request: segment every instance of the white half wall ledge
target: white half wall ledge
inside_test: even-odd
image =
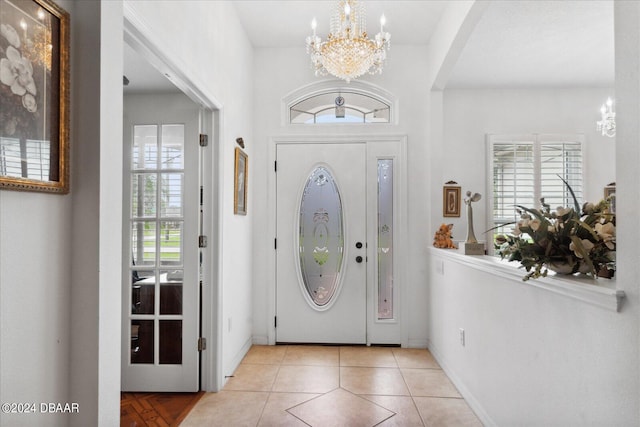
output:
[[[518,264],[508,262],[492,256],[474,256],[464,255],[454,250],[429,247],[429,255],[434,259],[445,260],[504,278],[512,280],[517,284],[525,286],[531,286],[558,294],[586,303],[617,312],[621,311],[626,292],[616,288],[616,279],[595,279],[588,276],[564,276],[551,274],[547,277],[523,281],[522,279],[525,274],[525,269],[518,268]],[[439,274],[446,274],[442,265],[434,271],[435,278]]]

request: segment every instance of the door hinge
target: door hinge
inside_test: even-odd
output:
[[[200,134],[199,137],[199,144],[201,147],[205,147],[208,146],[208,135],[206,134]]]
[[[198,339],[198,351],[201,351],[206,350],[206,338],[200,337]]]
[[[277,250],[277,238],[274,238],[274,249]]]
[[[274,327],[277,328],[277,316],[274,316]]]
[[[277,172],[277,161],[274,161],[274,172]]]
[[[198,244],[199,248],[206,248],[207,246],[207,236],[201,235],[200,235],[198,239]]]

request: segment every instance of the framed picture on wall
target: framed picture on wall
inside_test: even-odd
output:
[[[460,217],[460,210],[461,190],[460,186],[445,185],[443,188],[443,217]]]
[[[247,190],[248,168],[248,157],[246,153],[236,146],[235,151],[235,162],[234,195],[234,214],[242,215],[246,215],[247,211]]]
[[[0,189],[67,193],[69,189],[69,24],[69,14],[50,0],[0,0]]]

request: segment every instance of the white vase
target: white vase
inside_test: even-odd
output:
[[[552,262],[547,264],[547,268],[552,271],[558,274],[565,274],[567,275],[575,273],[573,272],[578,272],[586,274],[591,271],[588,265],[582,261],[578,261],[578,267],[576,270],[576,266],[574,263],[573,265],[568,262]]]

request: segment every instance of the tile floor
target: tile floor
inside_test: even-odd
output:
[[[354,427],[389,426],[405,427],[414,426],[483,426],[431,355],[427,350],[378,347],[282,346],[253,346],[221,392],[204,395],[180,426],[186,427],[193,426],[315,426],[319,427],[342,426]]]

